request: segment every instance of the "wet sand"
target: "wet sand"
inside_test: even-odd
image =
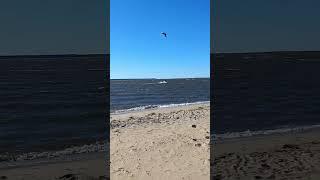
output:
[[[316,180],[320,179],[320,129],[314,129],[302,132],[294,132],[270,135],[234,139],[218,141],[213,144],[213,150],[214,160],[212,166],[211,165],[213,175],[216,180],[222,179],[227,180],[239,179],[243,180],[260,179],[285,179],[289,180],[294,179],[307,179]]]
[[[29,161],[14,162],[0,163],[0,179],[15,180],[75,180],[107,180],[107,171],[108,167],[105,160],[107,156],[105,152],[101,152],[99,153],[95,153],[75,155],[65,157],[49,159],[40,159]]]

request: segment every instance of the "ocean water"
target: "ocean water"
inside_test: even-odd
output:
[[[211,128],[216,137],[230,137],[247,136],[280,132],[286,132],[294,130],[308,129],[314,127],[318,127],[320,120],[320,52],[275,52],[273,53],[255,53],[221,54],[214,54],[212,58],[213,66],[213,81],[212,86],[213,102],[212,115],[213,119]]]
[[[58,150],[62,153],[66,153],[63,149],[74,145],[83,147],[84,144],[93,144],[106,138],[107,134],[106,125],[106,109],[108,102],[106,83],[106,55],[71,56],[62,56],[30,56],[0,57],[0,155],[7,152],[18,154],[29,152],[40,152]],[[320,85],[319,81],[320,73],[320,52],[278,52],[276,53],[261,53],[215,54],[212,59],[213,67],[211,95],[213,95],[211,130],[215,138],[229,138],[293,131],[312,128],[320,126]],[[191,78],[187,79],[146,79],[110,80],[110,113],[118,113],[137,110],[206,102],[210,101],[210,78]],[[87,147],[93,151],[101,148],[100,144]]]
[[[105,89],[106,71],[106,55],[87,55],[83,56],[71,55],[66,56],[61,55],[57,56],[22,56],[0,57],[0,154],[8,152],[12,154],[19,154],[33,151],[37,152],[62,149],[71,145],[81,145],[87,143],[93,143],[105,139],[106,135],[106,94]]]
[[[107,64],[108,58],[104,55],[57,55],[55,56],[20,56],[0,57],[0,161],[10,159],[12,154],[18,159],[29,159],[85,152],[101,151],[106,150],[102,142],[108,137],[107,123],[109,119],[106,114],[110,98],[110,111],[113,113],[150,108],[157,108],[195,103],[209,102],[209,96],[210,78],[190,79],[170,79],[166,80],[156,79],[132,80],[110,80],[110,97],[108,97]]]
[[[110,93],[110,107],[111,113],[123,112],[127,111],[163,107],[179,105],[183,105],[191,103],[195,103],[210,102],[210,78],[189,78],[187,79],[143,79],[111,80]]]

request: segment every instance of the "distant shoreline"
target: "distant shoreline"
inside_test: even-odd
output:
[[[210,77],[182,77],[180,78],[135,78],[119,79],[116,78],[114,79],[113,78],[109,80],[172,80],[178,79],[176,80],[183,79],[210,79]]]
[[[281,53],[320,53],[320,50],[292,50],[284,51],[278,50],[280,51],[254,51],[236,52],[210,52],[210,54],[261,54],[272,53],[274,54],[279,53],[283,54]],[[75,54],[71,53],[73,54],[29,54],[7,55],[0,55],[0,57],[24,57],[29,56],[34,57],[43,56],[47,57],[54,56],[85,56],[104,55],[110,55],[110,53],[99,53],[81,54]]]
[[[107,56],[111,54],[50,54],[46,55],[42,54],[43,55],[0,55],[0,58],[5,58],[26,57],[30,58],[47,57],[78,57],[95,56]]]
[[[253,52],[249,51],[243,52],[210,52],[211,55],[213,55],[220,54],[218,55],[225,54],[279,54],[296,53],[320,53],[320,50],[316,50],[318,51],[259,51]]]

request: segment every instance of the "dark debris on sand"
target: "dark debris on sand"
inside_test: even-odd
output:
[[[105,176],[101,176],[97,177],[88,176],[76,174],[66,174],[58,178],[60,180],[110,180],[110,178]]]
[[[207,114],[202,112],[205,111],[209,111],[209,107],[201,107],[203,108],[194,109],[182,110],[164,113],[157,113],[153,112],[141,117],[137,117],[131,116],[128,118],[124,120],[114,119],[112,120],[110,125],[111,129],[120,128],[130,127],[135,125],[139,125],[153,123],[173,123],[176,121],[181,121],[187,118],[189,119],[196,120],[202,118]],[[196,125],[192,125],[193,128],[196,128]]]
[[[59,178],[59,179],[64,180],[77,180],[78,179],[77,175],[73,174],[68,174],[64,175],[60,177]]]

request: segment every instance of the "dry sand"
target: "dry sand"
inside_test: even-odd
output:
[[[203,104],[201,105],[192,105],[180,107],[161,108],[159,109],[128,113],[124,114],[112,115],[112,125],[110,146],[111,152],[111,162],[110,171],[112,180],[183,180],[208,180],[210,175],[209,171],[210,167],[209,152],[209,117],[210,111],[209,104]]]
[[[279,179],[284,180],[301,179],[320,180],[320,129],[315,129],[304,132],[295,132],[245,138],[241,138],[221,141],[213,143],[213,149],[214,161],[211,168],[215,180],[223,179],[226,180],[234,180],[238,179],[242,180],[261,179]]]

